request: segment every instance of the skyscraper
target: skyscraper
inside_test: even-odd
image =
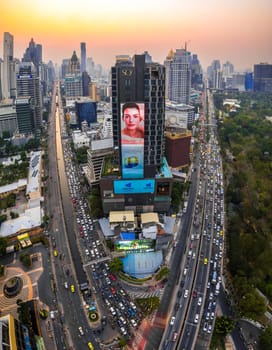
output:
[[[215,89],[221,89],[222,87],[222,76],[221,65],[219,60],[213,60],[212,64],[208,67],[207,72],[209,83],[209,87]]]
[[[22,61],[25,62],[32,62],[34,65],[36,69],[37,74],[39,74],[39,66],[42,61],[42,45],[38,44],[36,44],[32,38],[30,42],[29,41],[29,46],[26,50],[23,57]]]
[[[254,91],[265,92],[272,92],[272,64],[265,63],[261,63],[259,64],[255,64],[254,67]]]
[[[37,75],[36,70],[32,62],[25,62],[19,64],[17,68],[17,91],[18,97],[31,97],[34,119],[34,126],[36,132],[41,128],[42,119],[41,100],[41,88],[40,79]]]
[[[168,87],[168,91],[167,95],[170,100],[177,103],[189,104],[190,100],[191,80],[190,55],[190,53],[185,49],[178,49],[173,53],[171,51],[167,58],[165,63],[167,66],[167,70],[168,78],[167,76]]]
[[[81,73],[85,72],[86,70],[86,43],[82,42],[80,45],[81,51],[81,61],[80,65]]]
[[[149,55],[134,55],[133,59],[126,55],[118,56],[115,65],[111,70],[112,80],[112,113],[114,148],[116,152],[116,166],[121,174],[115,177],[101,179],[100,185],[103,207],[105,214],[111,210],[133,210],[137,213],[148,211],[158,211],[167,212],[170,206],[171,199],[172,177],[165,158],[163,157],[164,145],[165,99],[165,67],[152,61]],[[147,56],[149,63],[145,62]]]
[[[12,82],[12,78],[14,78],[13,73],[12,75],[13,54],[13,35],[7,32],[4,32],[4,37],[3,58],[3,65],[2,88],[2,98],[6,99],[11,97],[11,91],[12,85],[14,88],[14,84]]]

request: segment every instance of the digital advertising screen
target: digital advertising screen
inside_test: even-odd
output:
[[[115,245],[116,250],[120,251],[132,251],[130,250],[137,251],[150,251],[154,250],[155,242],[154,240],[144,239],[142,240],[130,240],[132,241],[124,240],[126,241],[121,240],[116,242]]]
[[[144,124],[145,117],[144,108],[144,103],[129,102],[121,104],[121,144],[122,166],[122,174],[123,178],[142,178],[144,175]]]
[[[155,187],[155,180],[153,179],[142,179],[138,180],[115,180],[113,181],[114,187],[114,193],[117,194],[128,194],[149,193],[154,193]]]

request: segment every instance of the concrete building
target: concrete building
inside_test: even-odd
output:
[[[40,130],[42,122],[42,99],[40,78],[37,76],[35,68],[33,62],[25,62],[17,65],[17,81],[16,79],[17,87],[17,96],[20,97],[27,97],[25,98],[31,97],[31,106],[33,110],[34,129],[36,131]]]
[[[254,67],[254,91],[265,92],[272,92],[272,64],[265,63],[261,63],[259,64],[255,64]]]
[[[114,155],[105,165],[104,173],[109,175],[103,176],[99,182],[104,213],[108,213],[112,210],[132,210],[136,213],[155,211],[166,212],[170,209],[172,185],[172,176],[166,161],[163,156],[164,148],[165,100],[165,70],[162,65],[155,63],[145,63],[145,55],[135,55],[132,59],[126,55],[116,57],[116,64],[112,69],[112,110]],[[136,112],[137,125],[136,136],[131,136],[129,122],[125,123],[128,113]],[[136,128],[133,122],[133,128],[134,132]]]
[[[33,110],[31,107],[31,96],[28,96],[24,97],[18,97],[15,101],[15,105],[17,118],[18,128],[18,132],[21,134],[32,134],[34,131],[34,127]]]
[[[80,65],[80,69],[81,73],[86,72],[86,44],[87,43],[83,42],[81,44],[80,42],[81,56]]]
[[[174,52],[170,52],[166,60],[165,64],[167,67],[167,89],[168,87],[167,95],[169,100],[173,101],[177,103],[189,104],[190,100],[191,78],[190,56],[190,52],[185,49],[178,49]]]
[[[10,138],[18,129],[18,127],[17,118],[15,105],[14,105],[12,100],[8,99],[10,100],[4,100],[4,101],[0,103],[0,137],[3,137],[3,132],[8,132]]]
[[[4,36],[3,41],[4,45],[3,50],[3,65],[1,77],[2,95],[2,99],[7,99],[12,98],[16,96],[16,87],[15,68],[15,64],[13,56],[14,43],[13,40],[13,35],[7,32],[4,32]]]
[[[190,131],[182,131],[174,130],[172,131],[165,131],[165,138],[166,139],[165,146],[165,153],[167,161],[170,167],[175,168],[181,168],[189,165],[190,161],[190,157],[191,137],[192,135]]]

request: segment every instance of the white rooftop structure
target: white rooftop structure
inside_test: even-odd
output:
[[[30,161],[29,170],[28,181],[26,193],[29,197],[30,199],[35,198],[39,198],[41,197],[40,184],[40,178],[41,158],[41,153],[42,152],[38,151],[36,152],[32,152]]]
[[[40,206],[34,208],[28,209],[22,214],[17,218],[10,220],[5,221],[1,224],[0,231],[0,236],[2,236],[6,237],[10,235],[14,234],[20,231],[21,230],[32,229],[41,225],[41,213]]]

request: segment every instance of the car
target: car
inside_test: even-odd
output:
[[[197,324],[199,320],[199,314],[196,314],[195,316],[194,323],[196,323]]]
[[[172,341],[176,341],[177,337],[178,337],[178,333],[176,332],[174,332]]]
[[[82,335],[83,337],[84,333],[82,326],[79,326],[78,328],[80,335]]]
[[[51,319],[55,320],[53,319],[55,319],[55,315],[54,311],[50,311],[50,315]]]
[[[198,306],[201,306],[202,302],[202,297],[199,297],[198,300]]]
[[[175,316],[172,316],[170,320],[170,325],[173,326],[175,322]]]
[[[133,319],[130,320],[130,321],[133,327],[137,327],[137,322]]]
[[[92,350],[94,350],[93,344],[90,342],[87,343],[89,349]]]
[[[197,296],[197,291],[195,289],[193,292],[193,298],[196,298]]]
[[[180,298],[182,294],[182,291],[179,290],[177,294],[177,297]]]
[[[204,260],[204,264],[207,265],[208,264],[208,260],[205,256]]]
[[[55,249],[53,253],[56,258],[58,255],[58,251],[56,250]]]
[[[68,289],[68,282],[66,281],[65,280],[64,285],[65,289]]]
[[[75,291],[75,286],[72,284],[70,288],[72,293],[76,292]]]
[[[120,330],[123,335],[127,335],[127,332],[125,328],[123,327],[121,327]]]
[[[203,331],[206,332],[207,332],[208,328],[208,324],[206,321],[204,324]]]
[[[189,293],[189,290],[187,288],[184,293],[184,298],[187,298]]]
[[[211,323],[208,327],[207,333],[208,332],[210,334],[212,330],[212,326]]]

